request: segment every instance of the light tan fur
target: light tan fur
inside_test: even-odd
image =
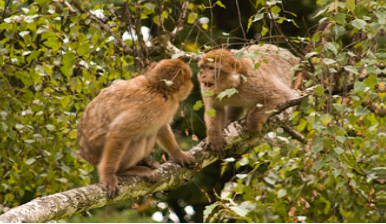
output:
[[[206,111],[204,117],[207,129],[207,148],[222,156],[223,140],[222,129],[227,123],[239,119],[245,109],[249,111],[247,115],[247,130],[255,134],[261,132],[262,125],[270,115],[270,112],[279,104],[295,97],[292,89],[292,81],[295,71],[289,69],[300,61],[287,50],[268,44],[262,46],[256,45],[246,48],[250,52],[262,52],[264,54],[252,60],[245,56],[238,60],[228,51],[223,49],[215,50],[208,52],[199,63],[200,73],[198,74],[201,90],[210,90],[215,93],[212,97],[204,96],[203,99]],[[230,97],[225,97],[221,100],[217,97],[219,93],[231,88],[235,88],[238,92]],[[206,112],[211,109],[215,109],[216,113],[215,117],[209,116]],[[274,51],[280,51],[291,59],[285,59],[281,56],[277,55]],[[256,63],[262,63],[258,69],[254,69]]]
[[[99,177],[100,181],[108,191],[108,196],[112,198],[118,195],[118,182],[116,176],[123,176],[132,175],[145,177],[150,181],[156,181],[157,173],[155,169],[159,167],[158,163],[148,158],[151,150],[156,142],[181,165],[188,165],[194,163],[194,158],[191,154],[180,150],[170,127],[171,122],[180,102],[186,99],[193,87],[191,79],[192,75],[190,67],[179,59],[164,60],[152,65],[147,74],[125,81],[117,81],[107,88],[102,90],[99,94],[86,108],[80,119],[78,127],[78,143],[80,150],[80,156],[98,168]],[[172,85],[165,81],[173,81]]]

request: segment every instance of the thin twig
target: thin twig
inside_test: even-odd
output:
[[[245,41],[247,41],[246,33],[245,33],[242,23],[241,18],[241,14],[239,6],[238,0],[236,0],[236,5],[238,13],[239,25],[242,31],[243,35]]]
[[[8,10],[6,10],[8,6],[8,5],[10,2],[10,0],[7,0],[6,5],[5,3],[4,9],[1,16],[1,19],[3,19],[6,11]]]
[[[305,137],[294,129],[287,125],[282,125],[281,127],[289,134],[295,139],[303,143],[305,142]]]
[[[119,36],[110,29],[108,25],[105,24],[101,21],[95,17],[89,12],[83,9],[77,0],[71,0],[71,2],[82,14],[86,14],[88,18],[92,21],[96,23],[106,32],[115,38],[120,46],[123,48],[123,53],[126,54],[135,56],[137,56],[132,54],[136,54]]]
[[[176,25],[175,29],[170,33],[172,41],[174,41],[176,36],[177,36],[178,32],[180,32],[183,28],[183,24],[186,18],[187,10],[189,4],[189,0],[184,0],[184,2],[183,2],[180,16],[176,24]]]

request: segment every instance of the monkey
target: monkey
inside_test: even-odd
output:
[[[228,51],[224,49],[212,50],[205,54],[198,64],[200,71],[198,74],[198,78],[203,95],[203,100],[205,108],[205,112],[204,119],[207,130],[206,145],[206,149],[220,156],[224,155],[222,149],[225,140],[222,135],[222,128],[229,123],[239,119],[246,109],[248,112],[246,118],[246,129],[251,133],[255,135],[261,133],[262,125],[269,117],[271,112],[279,104],[296,97],[292,89],[293,86],[292,81],[295,71],[289,69],[301,61],[287,50],[268,44],[262,46],[254,45],[239,51],[232,51],[235,53],[246,50],[247,53],[256,52],[261,55],[252,59],[245,56],[238,60]],[[221,99],[217,96],[222,92],[233,87],[236,91],[232,96],[226,96]],[[213,117],[206,113],[211,109],[215,109],[215,116]],[[212,91],[213,95],[204,94],[205,91]],[[255,63],[261,63],[259,67],[255,69]]]
[[[153,63],[147,73],[129,80],[122,80],[116,81],[110,86],[102,90],[90,103],[85,109],[79,121],[77,138],[79,149],[79,156],[97,168],[100,182],[108,193],[108,197],[113,198],[118,195],[118,183],[117,176],[136,176],[143,177],[152,182],[157,181],[157,170],[159,163],[151,160],[148,155],[156,142],[178,163],[182,165],[192,165],[195,161],[194,157],[188,152],[180,150],[170,126],[174,115],[178,108],[180,102],[187,98],[193,87],[192,72],[189,66],[179,59],[164,59],[157,63]]]

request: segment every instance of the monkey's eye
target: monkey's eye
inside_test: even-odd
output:
[[[216,68],[213,66],[208,66],[209,71],[210,70],[214,70]]]

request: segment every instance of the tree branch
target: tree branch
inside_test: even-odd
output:
[[[4,214],[0,215],[0,222],[46,222],[50,220],[63,218],[74,214],[96,208],[105,206],[119,201],[123,201],[152,193],[158,191],[170,191],[189,181],[197,172],[219,159],[203,149],[206,144],[204,140],[189,151],[196,158],[196,165],[192,170],[186,167],[182,167],[173,161],[169,161],[161,165],[158,170],[158,181],[155,183],[150,183],[139,177],[119,177],[119,196],[113,199],[107,198],[107,193],[99,183],[58,193],[48,196],[37,198],[23,205],[13,208]],[[240,155],[248,151],[251,147],[246,140],[253,138],[245,130],[246,119],[232,123],[222,130],[226,142],[225,149],[226,155]],[[292,105],[294,101],[289,102],[282,105]]]
[[[122,38],[117,36],[110,28],[109,26],[105,24],[101,21],[95,17],[90,13],[83,9],[77,0],[71,0],[71,3],[83,14],[87,14],[87,17],[92,21],[98,24],[104,31],[108,33],[116,39],[118,43],[123,49],[123,53],[126,54],[136,56],[134,51],[124,42]]]
[[[183,26],[182,26],[185,20],[188,7],[189,3],[189,0],[184,0],[182,7],[180,16],[176,24],[176,25],[175,29],[170,33],[172,41],[174,41],[176,36],[183,28]]]

